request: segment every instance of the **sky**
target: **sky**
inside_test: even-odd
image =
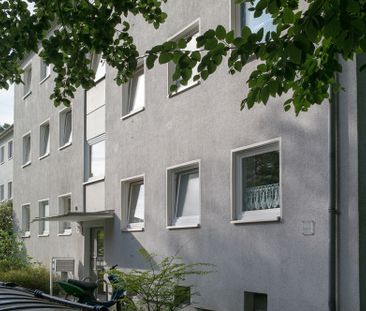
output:
[[[8,89],[10,90],[0,89],[0,124],[7,123],[13,124],[14,99],[14,87],[13,85]]]

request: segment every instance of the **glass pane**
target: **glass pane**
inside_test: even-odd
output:
[[[105,173],[105,140],[90,146],[90,176],[88,177],[103,177]]]
[[[274,151],[245,158],[242,158],[242,179],[243,191],[243,203],[242,210],[244,211],[279,208],[279,151]]]
[[[96,234],[97,249],[97,257],[100,257],[102,260],[104,257],[104,230],[98,230]]]
[[[140,108],[144,107],[145,101],[145,84],[144,73],[143,68],[139,70],[138,70],[131,81],[129,83],[129,94],[128,101],[129,99],[128,113],[139,109]]]
[[[128,222],[131,223],[140,223],[144,222],[144,185],[141,181],[137,183],[133,183],[130,185],[129,202],[129,218]]]
[[[41,127],[41,155],[44,155],[49,153],[49,137],[50,139],[49,132],[49,126],[48,124]]]
[[[62,138],[61,145],[63,145],[67,144],[71,142],[72,122],[72,113],[70,109],[69,111],[65,112],[62,117]]]
[[[0,163],[4,162],[4,159],[5,149],[6,148],[2,147],[0,149]]]
[[[106,72],[106,64],[105,60],[101,59],[99,55],[97,58],[97,62],[94,64],[95,68],[95,81],[97,81],[104,77]]]
[[[195,216],[199,214],[199,173],[197,168],[196,170],[192,170],[187,172],[183,172],[178,174],[178,179],[176,205],[176,217]]]
[[[23,138],[23,164],[24,164],[30,161],[30,135],[29,135]]]
[[[248,9],[253,6],[248,3],[243,3],[240,8],[241,23],[240,24],[242,29],[246,25],[247,26],[253,31],[251,32],[256,32],[262,28],[264,28],[264,34],[269,31],[275,31],[275,28],[271,15],[267,13],[263,13],[262,15],[258,17],[254,17],[254,11],[249,11]],[[256,6],[259,1],[260,0],[255,0],[254,2],[254,6]]]

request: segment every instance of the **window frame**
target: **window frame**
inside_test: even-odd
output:
[[[8,200],[12,200],[13,198],[13,183],[12,181],[8,181],[7,186],[8,184],[8,190],[7,194]]]
[[[45,61],[41,58],[40,59],[40,80],[39,84],[43,84],[43,82],[47,80],[50,76],[51,72],[51,68],[50,64],[47,65]],[[45,66],[45,76],[42,77],[43,66]]]
[[[23,95],[22,99],[24,99],[28,97],[32,92],[32,71],[32,61],[29,61],[23,68],[23,83],[24,81],[23,90]],[[30,75],[30,79],[28,89],[27,87],[27,83],[28,79],[25,79],[29,76],[27,75]]]
[[[70,221],[70,228],[65,230],[64,225],[67,221],[58,221],[58,236],[68,236],[72,235],[72,226]],[[62,194],[57,197],[57,214],[59,215],[63,215],[61,214],[60,213],[61,205],[61,201],[65,199],[66,198],[70,198],[70,211],[72,211],[72,193],[70,192],[68,193]],[[63,232],[61,229],[63,226]],[[64,206],[62,206],[63,208],[64,210]]]
[[[283,197],[282,192],[282,156],[281,137],[265,141],[238,148],[231,151],[231,224],[241,224],[257,222],[280,222],[282,219],[283,206],[282,202]],[[279,208],[250,211],[243,212],[241,209],[242,207],[242,196],[243,192],[242,187],[242,165],[242,159],[261,154],[267,153],[274,151],[279,151]]]
[[[22,219],[22,238],[29,238],[31,235],[31,204],[29,203],[25,203],[21,205]],[[28,224],[26,225],[30,228],[29,229],[28,231],[24,230],[25,229],[24,218],[24,208],[27,207],[28,207],[29,215]]]
[[[14,150],[13,151],[14,145],[13,140],[9,140],[7,144],[8,146],[8,160],[12,159],[13,158],[13,154]],[[10,153],[11,150],[11,155]]]
[[[48,119],[46,120],[40,124],[40,138],[39,143],[40,141],[39,148],[39,158],[40,160],[50,155],[50,151],[51,145],[50,147],[51,141],[51,134],[50,129],[51,131],[50,123],[50,119]],[[44,144],[43,137],[44,133],[42,131],[43,128],[48,125],[48,147],[46,148],[45,153],[42,154],[42,149],[44,149],[44,147],[43,142]]]
[[[185,85],[181,85],[176,91],[172,92],[170,90],[170,86],[174,83],[172,76],[175,70],[175,65],[171,60],[167,65],[167,97],[170,98],[182,93],[198,85],[202,82],[200,80],[194,81],[193,80],[195,73],[193,73],[191,78],[192,82]],[[196,34],[199,36],[201,35],[201,24],[200,17],[188,25],[166,40],[169,41],[177,41],[182,38],[190,37]]]
[[[145,226],[146,204],[146,193],[145,174],[142,174],[131,177],[126,178],[120,180],[121,186],[121,230],[126,232],[133,231],[144,231]],[[144,186],[144,221],[140,223],[129,223],[130,203],[130,195],[131,185],[138,183],[138,182],[142,182]]]
[[[201,165],[201,161],[202,160],[198,159],[170,167],[166,169],[166,228],[169,229],[197,228],[201,226],[202,202],[202,196],[201,189],[202,191]],[[198,215],[190,216],[185,216],[177,217],[177,206],[179,190],[178,177],[181,173],[186,173],[194,170],[198,170],[199,178],[198,186],[199,198],[199,210]]]
[[[49,217],[50,215],[50,202],[49,198],[46,199],[38,200],[38,212],[39,218],[45,217]],[[49,236],[50,232],[50,222],[46,220],[39,220],[39,224],[38,237],[45,237]],[[45,215],[41,216],[41,206],[44,207],[43,203],[44,203],[47,202],[48,204],[48,216],[47,216],[45,211],[43,212],[44,214]],[[48,224],[48,232],[46,229],[46,221]]]
[[[87,183],[102,180],[105,178],[105,173],[106,165],[105,167],[106,159],[106,134],[104,133],[89,140],[85,142],[86,146],[86,154],[87,160],[85,163],[85,178]],[[99,176],[91,176],[92,158],[91,154],[92,146],[102,142],[104,142],[105,145],[104,150],[104,174]]]
[[[58,119],[59,123],[59,146],[58,150],[61,150],[66,148],[71,145],[72,145],[73,137],[73,122],[74,118],[73,115],[73,111],[72,106],[68,107],[67,107],[59,111],[59,115]],[[70,127],[71,125],[70,136],[68,142],[63,142],[64,140],[63,136],[64,128],[62,122],[62,118],[66,118],[64,117],[63,116],[70,111],[71,111],[71,120]]]
[[[5,202],[5,184],[1,184],[0,187],[0,202]]]
[[[5,145],[6,144],[0,146],[0,165],[1,165],[5,163]]]
[[[22,163],[21,167],[23,168],[30,165],[31,164],[32,156],[32,140],[31,131],[28,132],[22,136]],[[28,135],[29,137],[29,142],[30,140],[29,147],[29,157],[28,161],[25,162],[25,157],[24,140]]]
[[[101,54],[92,53],[90,61],[90,65],[91,69],[95,72],[95,75],[94,82],[97,84],[104,79],[105,79],[107,70],[107,64],[105,59],[103,59]],[[105,66],[103,73],[100,77],[97,77],[97,73],[99,68],[99,64],[102,63],[102,59],[104,62],[104,68]]]

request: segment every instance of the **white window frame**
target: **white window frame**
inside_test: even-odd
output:
[[[1,184],[0,187],[0,202],[4,202],[5,200],[5,184]]]
[[[24,66],[23,81],[24,82],[23,89],[23,99],[27,98],[32,92],[32,71],[33,73],[32,66],[32,62],[30,61]],[[29,85],[27,85],[27,81],[29,81],[25,78],[27,78],[30,73],[30,80]]]
[[[202,187],[201,186],[201,160],[197,159],[199,160],[195,160],[170,167],[166,169],[166,190],[167,188],[166,197],[166,218],[167,222],[166,223],[167,229],[195,228],[199,228],[201,223],[202,196],[201,191]],[[199,211],[198,215],[193,216],[179,217],[176,216],[177,208],[177,201],[178,191],[175,190],[178,188],[178,175],[185,172],[198,169],[199,177]]]
[[[91,62],[90,64],[91,68],[95,73],[95,78],[94,80],[96,84],[100,82],[101,80],[105,79],[106,75],[106,60],[104,59],[101,58],[103,57],[99,54],[95,54],[94,52],[91,57]],[[103,74],[99,77],[97,77],[97,73],[99,66],[100,62],[101,63],[104,62],[104,70]]]
[[[231,223],[234,224],[261,222],[277,222],[282,220],[282,209],[283,208],[282,201],[282,164],[281,137],[273,139],[239,148],[231,151]],[[242,170],[241,163],[242,159],[260,154],[266,153],[273,151],[279,151],[279,208],[252,211],[240,212],[242,207],[242,184]]]
[[[145,224],[145,217],[146,195],[145,174],[140,174],[142,175],[137,175],[129,178],[121,179],[121,231],[143,231]],[[130,202],[130,189],[132,184],[143,181],[144,187],[144,222],[138,223],[129,223]]]
[[[59,131],[59,148],[57,149],[61,150],[71,145],[72,145],[73,131],[73,121],[74,119],[72,106],[68,107],[67,107],[59,111],[59,118],[58,116],[59,123],[59,127],[58,125]],[[71,128],[70,137],[68,141],[64,143],[64,139],[63,135],[64,131],[64,127],[62,123],[63,118],[64,120],[64,115],[69,111],[71,111]]]
[[[123,120],[128,118],[140,112],[145,110],[146,104],[146,73],[145,62],[142,61],[138,63],[133,79],[132,77],[127,83],[125,83],[122,87],[122,115],[121,119]],[[133,81],[133,80],[137,74],[141,72],[142,71],[143,72],[144,86],[144,104],[143,106],[136,109],[130,109],[131,98],[130,97],[130,86]]]
[[[8,160],[12,159],[13,158],[13,154],[14,150],[13,151],[14,145],[13,140],[9,140],[11,141],[8,141]]]
[[[172,76],[175,70],[175,65],[172,61],[167,64],[167,97],[169,98],[175,96],[196,86],[200,84],[200,80],[193,81],[193,76],[198,74],[193,71],[191,79],[192,81],[186,85],[182,85],[174,92],[170,92],[170,87],[174,82]],[[186,38],[194,35],[201,36],[201,26],[200,17],[174,35],[167,40],[170,41],[177,41],[182,38]]]
[[[0,165],[5,163],[5,145],[1,145],[3,146],[0,146]]]
[[[45,81],[50,77],[51,69],[50,65],[47,65],[41,57],[40,59],[40,80],[39,84],[41,84]],[[42,71],[44,65],[46,69],[45,72],[45,76],[42,77]]]
[[[87,160],[85,164],[86,165],[85,169],[86,175],[86,181],[89,182],[97,181],[102,180],[105,178],[105,172],[106,166],[105,168],[106,161],[105,163],[106,157],[106,137],[105,133],[86,141],[86,160]],[[91,154],[92,146],[97,144],[104,141],[105,145],[104,164],[104,175],[98,176],[91,176],[91,164],[92,159]]]
[[[30,203],[26,203],[21,205],[22,221],[22,228],[21,226],[22,232],[22,238],[29,238],[31,235],[31,220],[30,222],[31,216],[31,205]],[[27,231],[24,230],[25,225],[24,220],[24,208],[27,207],[28,207],[29,213],[29,217],[28,222],[29,220],[28,227],[29,225],[29,230]]]
[[[47,199],[43,199],[38,201],[38,214],[40,218],[43,217],[49,217],[50,215],[50,201],[47,197]],[[49,236],[50,226],[50,222],[46,220],[39,220],[39,232],[38,236],[41,237],[45,237]],[[48,216],[45,215],[41,216],[41,206],[44,206],[43,203],[46,202],[48,203]],[[45,223],[48,222],[48,232],[45,228],[46,227]],[[42,227],[44,226],[44,228]]]
[[[58,196],[57,199],[57,205],[58,215],[62,215],[60,214],[61,206],[61,201],[65,199],[66,198],[70,197],[70,211],[72,211],[72,193],[70,192],[71,193],[66,193]],[[58,236],[68,236],[72,234],[72,228],[66,229],[64,227],[65,221],[59,221],[58,224]],[[71,223],[70,221],[70,225],[71,227]]]
[[[32,154],[32,140],[31,131],[28,132],[22,136],[22,165],[21,167],[23,168],[31,164]],[[29,157],[28,161],[25,162],[24,156],[25,158],[24,140],[28,135],[30,139],[29,150]]]
[[[14,182],[10,181],[8,183],[8,200],[11,200],[13,197],[13,183]]]
[[[40,141],[39,148],[39,155],[40,153],[39,159],[42,159],[50,155],[50,148],[51,138],[51,134],[50,130],[51,130],[50,124],[50,120],[48,118],[47,120],[40,124],[40,138],[39,143]],[[42,153],[42,152],[44,148],[44,142],[43,140],[44,130],[43,128],[48,125],[48,140],[47,142],[48,146],[44,153]]]

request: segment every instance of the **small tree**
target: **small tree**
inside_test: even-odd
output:
[[[114,285],[127,291],[128,296],[132,295],[138,298],[133,302],[130,298],[126,297],[122,301],[125,305],[125,310],[171,311],[177,310],[194,295],[198,295],[198,292],[189,290],[188,286],[182,286],[182,282],[184,282],[188,276],[195,275],[205,275],[211,272],[213,265],[206,263],[199,263],[187,264],[183,263],[180,257],[174,256],[165,257],[158,263],[155,262],[156,255],[149,254],[147,251],[142,249],[140,253],[146,260],[149,266],[150,270],[134,270],[127,272],[112,270],[109,272],[117,277],[118,281]]]

